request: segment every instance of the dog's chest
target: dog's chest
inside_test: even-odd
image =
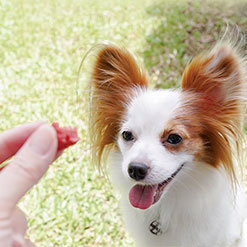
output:
[[[153,246],[158,247],[174,246],[183,247],[193,247],[224,246],[223,244],[228,244],[226,246],[241,246],[239,245],[229,245],[229,240],[225,239],[228,231],[228,237],[232,238],[233,242],[238,241],[239,237],[238,233],[231,237],[230,234],[234,235],[232,231],[227,226],[228,223],[222,217],[221,224],[215,224],[215,219],[213,218],[207,217],[208,212],[201,213],[193,211],[191,214],[181,211],[174,212],[172,208],[165,208],[153,207],[149,210],[145,211],[135,210],[132,209],[126,201],[123,209],[125,220],[127,225],[127,229],[130,231],[138,246],[145,247],[149,247]],[[224,233],[221,227],[225,227]]]

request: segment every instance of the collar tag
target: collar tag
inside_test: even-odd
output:
[[[150,223],[149,228],[150,232],[155,235],[159,235],[162,234],[161,225],[159,221],[158,220],[154,220],[154,221]]]

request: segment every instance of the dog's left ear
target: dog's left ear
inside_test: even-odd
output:
[[[96,58],[96,61],[93,70],[91,82],[92,88],[91,117],[91,135],[93,154],[96,158],[96,163],[100,164],[102,154],[105,149],[112,146],[116,143],[117,136],[120,130],[120,126],[126,109],[126,105],[130,102],[136,90],[147,88],[147,80],[145,72],[143,69],[139,68],[135,60],[131,54],[125,50],[120,49],[114,46],[104,46],[99,52]]]
[[[229,44],[222,44],[216,46],[211,52],[200,55],[192,60],[185,70],[182,79],[182,88],[183,92],[191,92],[190,102],[196,110],[194,111],[195,115],[200,119],[203,129],[201,135],[206,146],[205,160],[210,164],[216,167],[221,163],[228,172],[233,181],[236,178],[233,157],[241,157],[242,137],[241,128],[243,124],[243,110],[246,103],[246,88],[245,65],[245,61]],[[241,160],[238,161],[241,165]]]
[[[193,92],[200,93],[204,101],[201,101],[204,109],[211,110],[216,107],[225,107],[230,104],[233,108],[235,104],[236,108],[243,93],[243,85],[242,83],[243,77],[242,60],[230,45],[226,44],[217,45],[210,53],[200,55],[193,59],[191,63],[187,66],[184,72],[182,80],[182,87],[183,91],[189,91]]]

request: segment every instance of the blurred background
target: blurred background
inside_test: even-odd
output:
[[[91,68],[93,54],[89,55],[83,63],[78,77],[79,68],[82,60],[87,51],[96,44],[103,43],[107,41],[128,49],[136,56],[139,62],[144,64],[148,72],[151,86],[159,88],[178,87],[184,67],[195,54],[212,46],[225,32],[227,25],[231,26],[238,25],[243,32],[247,32],[247,1],[192,1],[180,0],[174,1],[134,0],[41,0],[0,0],[0,132],[28,121],[45,120],[49,122],[58,121],[61,126],[78,126],[81,142],[65,151],[62,157],[51,166],[47,174],[37,186],[20,202],[20,207],[28,214],[29,226],[28,236],[40,247],[50,247],[61,246],[65,247],[124,246],[134,246],[131,237],[125,232],[118,201],[120,195],[113,190],[108,180],[98,172],[90,160],[87,123],[88,119],[87,99],[85,95]]]

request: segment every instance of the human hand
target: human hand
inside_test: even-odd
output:
[[[50,165],[59,155],[57,152],[57,137],[54,128],[42,122],[25,124],[6,131],[0,134],[0,164],[9,158],[14,156],[7,166],[2,169],[0,173],[0,247],[29,247],[34,246],[30,241],[25,239],[27,224],[25,216],[16,205],[18,202],[32,186],[36,184],[45,173]]]

